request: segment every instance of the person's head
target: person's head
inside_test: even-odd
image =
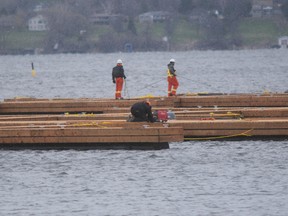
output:
[[[144,101],[144,103],[151,107],[151,103],[148,101]]]
[[[118,59],[117,61],[117,65],[122,65],[123,63],[121,59]]]
[[[173,64],[175,64],[175,59],[170,59],[170,63]]]

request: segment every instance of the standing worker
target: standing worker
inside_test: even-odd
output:
[[[168,82],[168,96],[176,96],[176,92],[179,85],[178,81],[176,77],[176,71],[174,67],[175,64],[175,60],[173,59],[171,59],[169,64],[168,65],[167,75],[168,74],[167,80]]]
[[[117,61],[117,65],[113,68],[112,73],[112,77],[113,83],[116,83],[115,99],[123,99],[121,95],[121,94],[123,87],[124,79],[126,79],[124,72],[123,64],[121,59],[118,59]]]
[[[152,122],[153,124],[154,120],[152,112],[152,108],[151,105],[149,101],[144,101],[142,102],[138,102],[133,105],[132,104],[131,110],[132,118],[131,118],[127,121],[134,122]]]

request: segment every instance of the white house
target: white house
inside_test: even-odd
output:
[[[29,31],[44,31],[48,30],[48,23],[47,18],[42,15],[38,15],[29,19],[28,24]]]
[[[252,17],[268,17],[273,15],[274,9],[274,1],[272,0],[252,0],[252,8],[251,13]]]
[[[280,37],[278,40],[278,43],[281,48],[288,48],[288,36],[282,36],[284,37]]]
[[[140,23],[145,22],[162,22],[171,18],[171,16],[168,12],[160,11],[154,11],[145,13],[139,15],[139,21]]]
[[[43,5],[39,4],[38,6],[37,4],[33,10],[35,12],[39,12],[43,11]]]

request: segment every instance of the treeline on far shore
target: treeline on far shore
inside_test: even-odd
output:
[[[71,53],[107,52],[160,51],[204,50],[216,50],[262,48],[278,48],[278,37],[288,35],[288,0],[278,0],[279,10],[276,15],[269,11],[256,16],[252,13],[254,6],[252,0],[204,0],[125,0],[121,1],[113,0],[76,0],[70,1],[52,0],[48,1],[42,0],[1,0],[0,5],[0,54]],[[35,25],[33,23],[39,24],[41,30]]]

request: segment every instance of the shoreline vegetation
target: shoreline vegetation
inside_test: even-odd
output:
[[[282,36],[288,35],[288,23],[286,20],[271,18],[245,18],[239,24],[236,36],[227,35],[222,38],[210,38],[204,37],[204,30],[199,28],[199,26],[184,19],[174,22],[175,28],[170,37],[165,36],[165,23],[154,23],[149,26],[149,33],[147,33],[147,26],[139,23],[135,25],[137,29],[137,35],[127,32],[116,32],[111,26],[103,25],[96,25],[90,28],[83,37],[66,38],[61,41],[61,44],[55,43],[53,48],[47,48],[47,36],[48,32],[44,31],[38,32],[29,30],[24,28],[0,33],[2,37],[2,47],[0,47],[0,55],[35,54],[72,53],[102,53],[144,51],[177,51],[200,50],[224,50],[278,48],[278,38]]]
[[[230,50],[279,48],[278,39],[284,36],[288,36],[288,20],[285,13],[281,15],[270,15],[255,17],[251,15],[252,5],[250,0],[241,1],[231,0],[222,6],[219,1],[209,1],[205,4],[200,1],[190,1],[182,0],[172,1],[162,6],[140,1],[147,6],[139,4],[133,5],[128,4],[123,7],[116,7],[112,0],[100,1],[93,8],[89,8],[93,3],[85,2],[80,9],[79,4],[57,3],[43,4],[37,12],[31,11],[32,5],[27,4],[25,9],[20,10],[16,3],[20,4],[19,0],[13,0],[12,2],[0,3],[0,55],[39,54],[74,53],[102,53],[125,52],[170,51],[209,50]],[[161,13],[160,20],[141,20],[141,12],[160,8],[162,11],[147,13]],[[45,29],[31,29],[30,23],[37,23],[46,24]],[[176,14],[163,11],[171,11],[171,7],[179,8]],[[103,8],[92,18],[93,11],[98,7]],[[109,5],[114,9],[109,12],[105,11]],[[288,1],[287,4],[287,17],[288,15]],[[14,8],[10,5],[14,2]],[[101,15],[102,11],[106,13]]]

